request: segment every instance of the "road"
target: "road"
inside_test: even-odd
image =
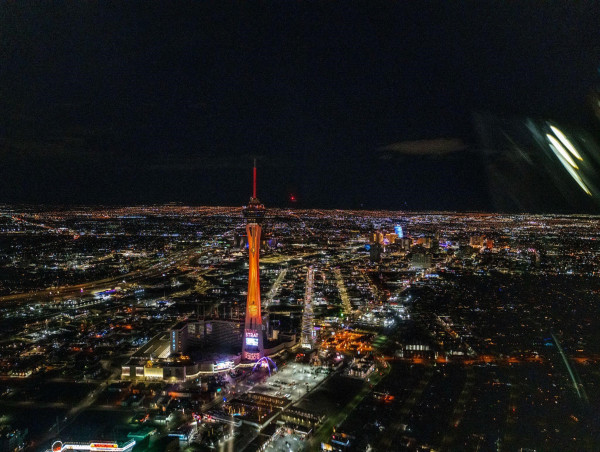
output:
[[[281,285],[287,273],[288,269],[284,268],[279,274],[268,293],[266,298],[265,307],[267,307],[271,304],[273,299],[276,295],[278,292]]]
[[[342,307],[346,315],[351,314],[352,308],[343,279],[341,272],[337,267],[334,272],[338,289],[342,303]]]
[[[123,285],[123,281],[127,281],[126,285],[140,282],[145,279],[159,276],[175,269],[195,257],[199,257],[199,248],[194,248],[189,250],[177,252],[167,258],[149,260],[148,267],[117,276],[84,283],[53,288],[53,287],[38,291],[6,295],[0,297],[0,303],[12,302],[45,301],[49,299],[62,299],[89,293],[91,291],[100,291],[114,288],[116,286]]]

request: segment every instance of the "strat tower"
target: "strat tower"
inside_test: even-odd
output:
[[[248,205],[244,208],[243,213],[247,223],[246,228],[248,240],[249,264],[248,290],[247,297],[244,337],[242,349],[242,359],[248,361],[254,361],[258,360],[264,356],[263,335],[261,312],[260,287],[259,282],[259,254],[260,246],[261,224],[265,215],[265,206],[258,200],[256,192],[256,161],[253,170],[253,193]]]

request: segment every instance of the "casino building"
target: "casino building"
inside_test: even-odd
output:
[[[177,323],[167,332],[159,334],[134,353],[128,362],[122,368],[122,379],[131,379],[177,381],[191,380],[204,375],[231,370],[239,366],[252,366],[259,360],[296,346],[296,335],[280,334],[277,342],[267,341],[261,311],[259,275],[259,258],[261,230],[266,211],[264,205],[258,200],[256,192],[256,161],[253,170],[253,191],[248,205],[243,209],[248,240],[249,268],[247,300],[244,320],[204,319],[190,320]]]

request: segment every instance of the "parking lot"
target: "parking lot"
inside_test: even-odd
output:
[[[296,452],[304,450],[305,443],[300,435],[293,433],[289,433],[285,431],[280,432],[282,433],[277,433],[274,438],[266,448],[264,452]]]
[[[275,397],[286,397],[295,402],[313,389],[321,382],[325,379],[329,372],[326,368],[312,366],[307,364],[293,362],[283,366],[276,372],[271,375],[264,383],[258,384],[253,387],[251,391]]]

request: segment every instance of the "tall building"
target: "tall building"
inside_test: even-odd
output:
[[[421,237],[417,239],[417,243],[418,245],[422,245],[425,248],[431,248],[432,246],[433,241],[432,237],[426,237]]]
[[[187,322],[179,322],[174,326],[172,327],[170,332],[171,338],[171,342],[170,347],[171,353],[184,353],[187,351],[188,343],[188,327]]]
[[[379,242],[376,242],[370,246],[370,261],[373,262],[381,262],[381,255],[383,251],[383,247],[382,246]]]
[[[393,244],[395,243],[397,238],[397,234],[395,233],[388,233],[386,234],[385,235],[384,241],[383,243],[387,245],[389,244]]]
[[[256,161],[253,170],[253,193],[248,205],[244,208],[243,213],[247,223],[246,228],[248,240],[249,266],[248,286],[243,344],[242,347],[242,359],[249,361],[256,361],[264,356],[263,331],[261,312],[260,287],[259,280],[259,259],[261,226],[266,211],[264,205],[258,200],[256,192]]]
[[[314,279],[314,270],[312,266],[309,266],[307,273],[305,296],[302,323],[302,328],[301,347],[307,349],[314,349],[314,317],[312,303],[312,298]]]
[[[371,236],[371,242],[374,243],[383,243],[384,238],[384,234],[382,232],[378,231],[374,232],[373,232]]]
[[[469,245],[472,247],[477,248],[481,248],[484,244],[484,237],[482,236],[471,236],[469,240]]]
[[[396,225],[394,228],[396,234],[398,239],[400,239],[404,238],[403,231],[402,227],[400,225]]]
[[[407,238],[403,238],[396,241],[396,242],[398,246],[401,250],[408,251],[410,250],[412,242],[411,239]]]

